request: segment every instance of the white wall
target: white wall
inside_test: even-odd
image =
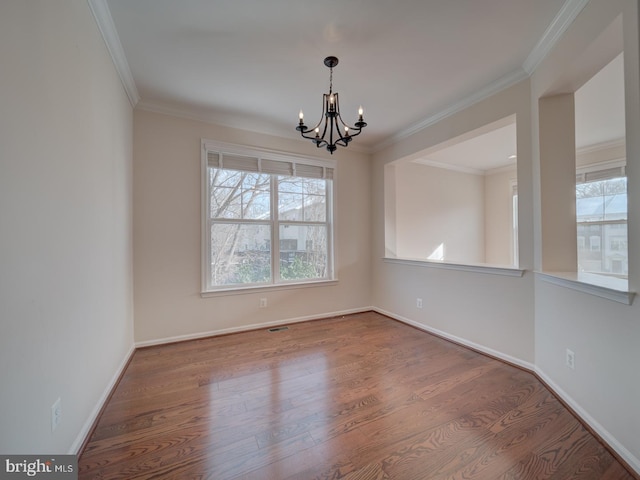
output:
[[[487,171],[483,174],[469,173],[422,164],[418,162],[399,161],[385,165],[385,247],[388,256],[407,259],[440,260],[439,254],[443,253],[445,262],[502,266],[513,266],[515,253],[513,227],[513,186],[517,179],[516,166],[504,167]]]
[[[85,0],[61,2],[6,0],[0,6],[0,287],[0,451],[4,453],[66,453],[78,447],[102,397],[136,341],[143,342],[247,328],[253,325],[361,309],[371,305],[394,316],[534,368],[635,468],[640,472],[640,385],[637,368],[640,363],[640,302],[627,306],[544,282],[533,270],[541,264],[540,180],[537,114],[538,97],[571,84],[571,77],[586,71],[571,62],[582,58],[600,32],[620,13],[624,13],[630,220],[629,245],[640,244],[640,135],[640,98],[637,1],[633,0],[592,0],[532,77],[369,156],[352,151],[338,152],[336,243],[338,285],[204,298],[200,297],[200,138],[302,153],[315,151],[307,142],[286,140],[143,111],[133,114]],[[517,117],[520,265],[526,271],[522,278],[442,269],[385,261],[385,238],[384,166],[514,113]],[[50,406],[60,396],[64,422],[51,433]],[[640,254],[630,257],[630,286],[636,290],[640,284]],[[566,347],[576,352],[576,370],[563,366]],[[268,297],[268,308],[258,309],[261,297]],[[415,298],[423,298],[424,309],[416,309]]]
[[[533,275],[529,273],[514,277],[464,271],[448,270],[417,264],[409,264],[384,260],[385,250],[385,226],[389,213],[385,216],[384,180],[385,167],[401,159],[418,158],[424,150],[513,114],[517,114],[518,184],[522,185],[520,219],[525,235],[520,240],[521,266],[526,268],[532,261],[532,239],[530,235],[532,220],[531,199],[531,165],[529,120],[530,102],[528,81],[524,81],[441,121],[375,154],[373,168],[373,301],[377,308],[396,317],[498,353],[503,357],[527,366],[532,366],[534,359]],[[423,309],[416,308],[416,298],[423,298]],[[485,202],[481,199],[481,209]],[[451,188],[450,182],[445,187]]]
[[[339,281],[337,285],[220,295],[208,298],[201,298],[201,138],[315,156],[318,150],[308,141],[287,140],[136,109],[134,117],[134,217],[135,337],[137,342],[152,342],[164,339],[243,329],[272,322],[318,317],[335,312],[343,312],[365,308],[370,305],[370,175],[368,156],[340,149],[333,156],[338,161],[336,182],[337,202],[335,223],[336,239],[336,271]],[[268,308],[259,308],[260,298],[267,298]]]
[[[517,171],[515,167],[511,167],[488,172],[484,177],[485,233],[485,263],[493,265],[514,265],[513,228],[513,185],[517,180]]]
[[[640,473],[640,377],[637,370],[640,361],[640,300],[629,306],[547,282],[534,271],[542,267],[542,198],[551,193],[541,188],[541,150],[539,146],[538,99],[543,96],[573,91],[620,52],[602,43],[602,33],[622,12],[624,26],[626,121],[626,147],[627,157],[629,193],[629,244],[632,249],[640,243],[640,135],[632,134],[640,129],[640,65],[637,0],[591,0],[530,79],[433,124],[374,155],[373,178],[373,301],[378,309],[427,330],[431,330],[532,368],[600,434],[630,466]],[[385,167],[398,160],[416,158],[419,152],[512,113],[517,114],[520,267],[527,270],[522,278],[430,267],[425,264],[385,260],[385,194],[395,194],[394,189],[384,190]],[[640,284],[640,254],[630,254],[630,290],[637,291]],[[576,353],[576,369],[565,367],[565,354],[568,347]],[[424,308],[416,308],[416,298],[422,298]],[[566,177],[571,181],[574,170],[573,166]],[[575,234],[570,240],[575,247]]]
[[[640,359],[640,301],[636,298],[632,306],[625,305],[548,283],[539,276],[535,283],[535,363],[539,373],[557,389],[623,457],[630,464],[640,473],[640,375],[638,371]],[[532,77],[532,96],[533,126],[538,122],[537,99],[546,95],[573,91],[620,52],[602,42],[602,34],[622,12],[624,29],[627,155],[629,194],[629,247],[636,250],[640,244],[640,145],[638,131],[640,127],[639,93],[638,6],[636,0],[591,0]],[[631,291],[637,291],[640,284],[640,256],[637,251],[630,251],[630,273],[629,283]],[[575,352],[576,368],[572,371],[565,366],[565,354],[567,347]],[[543,253],[537,243],[535,264],[540,267]],[[536,232],[545,223],[536,211]],[[534,164],[541,163],[540,152],[534,149]],[[591,159],[578,157],[581,163],[588,163]],[[609,155],[614,158],[620,154],[613,152]],[[618,151],[624,154],[624,147]]]
[[[86,1],[80,0],[62,2],[5,0],[0,5],[0,236],[0,453],[75,453],[103,394],[133,346],[131,203],[132,110]],[[52,433],[50,407],[61,397],[62,424]]]
[[[426,259],[442,246],[444,250],[444,260],[463,263],[485,263],[485,223],[484,176],[444,169],[412,162],[399,162],[394,165],[395,170],[396,192],[395,203],[396,213],[395,224],[397,257],[404,258]]]
[[[536,368],[541,375],[578,410],[599,432],[636,470],[640,471],[640,415],[637,408],[640,403],[640,375],[637,370],[640,363],[639,345],[640,341],[640,302],[637,298],[632,307],[551,284],[536,278],[536,319],[535,342]],[[565,354],[567,347],[575,353],[575,371],[565,367]]]

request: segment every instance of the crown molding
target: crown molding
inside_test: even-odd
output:
[[[209,112],[201,112],[194,109],[180,106],[171,105],[164,103],[145,100],[141,100],[136,104],[136,109],[153,113],[172,116],[188,120],[197,121],[205,123],[226,126],[219,123],[213,114]]]
[[[566,0],[561,9],[544,33],[543,35],[525,61],[522,68],[530,75],[532,74],[541,62],[552,49],[560,38],[582,10],[589,2],[589,0]]]
[[[576,154],[580,155],[603,151],[611,149],[625,147],[626,143],[625,137],[615,139],[581,147],[576,149]]]
[[[139,102],[140,98],[128,63],[106,0],[87,0],[92,13],[103,38],[130,102],[133,108]]]
[[[437,168],[468,174],[474,175],[481,176],[485,175],[485,170],[453,164],[443,163],[431,160],[427,158],[419,158],[411,162]]]
[[[516,71],[502,77],[496,81],[490,84],[435,114],[393,135],[375,146],[373,150],[375,152],[383,149],[433,125],[444,119],[496,94],[505,89],[529,77],[524,70],[521,68]]]
[[[517,161],[514,160],[513,162],[505,165],[488,169],[484,171],[484,175],[487,176],[506,173],[512,172],[517,174]]]
[[[391,136],[374,146],[373,152],[379,151],[408,137],[442,120],[471,106],[476,103],[489,97],[531,76],[539,64],[546,56],[589,1],[590,0],[566,0],[562,7],[523,64],[521,68],[503,77],[479,90],[473,94],[455,103],[441,111]]]
[[[521,68],[503,77],[444,109],[405,129],[400,131],[377,144],[371,149],[363,149],[363,153],[373,153],[379,151],[435,124],[446,118],[467,108],[529,77],[590,0],[566,0],[561,9],[525,61]],[[87,0],[87,1],[133,108],[141,101],[137,89],[106,0]],[[203,121],[212,121],[203,116],[157,105],[139,105],[146,110],[176,115],[186,118],[197,119]]]
[[[159,102],[153,102],[142,100],[137,103],[135,109],[138,111],[146,111],[152,113],[170,116],[190,121],[194,121],[229,129],[274,137],[282,139],[295,141],[307,145],[309,141],[301,138],[298,132],[284,131],[280,129],[272,128],[273,129],[244,128],[240,125],[222,121],[213,113],[209,111],[198,111],[191,109]],[[349,144],[349,150],[357,153],[370,154],[371,152],[366,146]]]
[[[516,166],[515,162],[507,165],[486,169],[481,169],[453,164],[443,163],[434,161],[427,158],[419,158],[411,162],[442,169],[454,171],[462,173],[480,176],[487,176],[514,171]]]

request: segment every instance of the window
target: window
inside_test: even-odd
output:
[[[626,278],[628,273],[627,230],[627,183],[623,166],[587,172],[578,175],[576,185],[576,206],[578,245],[578,270],[593,273],[613,275],[619,277]]]
[[[246,148],[222,145],[204,141],[204,211],[203,285],[204,291],[212,291],[327,280],[333,280],[332,227],[332,200],[334,163],[294,157],[279,154],[261,152]],[[279,247],[276,252],[271,246]]]

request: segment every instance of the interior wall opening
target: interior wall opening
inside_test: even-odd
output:
[[[517,238],[517,167],[516,115],[511,115],[426,150],[417,155],[388,164],[385,168],[385,233],[387,257],[438,262],[516,267],[518,263]]]
[[[627,279],[628,275],[627,195],[625,136],[624,67],[624,55],[620,53],[600,70],[575,92],[576,184],[577,262],[577,271]]]

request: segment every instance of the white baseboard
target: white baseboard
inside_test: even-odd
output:
[[[533,364],[482,345],[428,326],[385,310],[373,306],[367,307],[331,312],[243,326],[164,338],[160,339],[138,342],[130,349],[103,393],[70,449],[68,453],[77,455],[84,442],[116,383],[127,365],[136,348],[158,345],[213,336],[267,328],[274,326],[290,324],[370,311],[374,311],[419,329],[520,367],[536,375],[579,416],[581,420],[595,431],[636,473],[640,476],[640,460],[630,452],[612,435],[544,372]]]
[[[511,364],[515,365],[533,373],[535,368],[533,364],[490,348],[450,334],[396,314],[374,307],[373,310],[377,312],[427,332],[478,351],[492,357],[497,358]]]
[[[101,396],[87,419],[81,429],[75,440],[69,449],[68,454],[75,455],[79,455],[82,447],[85,441],[90,434],[94,424],[108,399],[111,393],[135,351],[135,345],[132,345],[122,361],[121,362],[112,378],[104,390]]]
[[[280,325],[290,324],[321,319],[375,310],[372,306],[361,308],[329,312],[300,317],[285,319],[269,322],[259,323],[223,329],[214,330],[192,334],[182,335],[138,342],[134,345],[138,348],[177,342],[228,334],[267,328]]]
[[[446,339],[499,359],[527,370],[539,377],[553,393],[568,405],[580,419],[584,423],[594,430],[602,439],[613,450],[634,470],[636,474],[640,475],[640,460],[627,449],[568,394],[561,388],[544,372],[533,364],[481,345],[475,343],[463,338],[458,337],[409,319],[375,307],[373,310],[419,329]]]
[[[107,401],[112,391],[137,348],[202,338],[219,335],[265,328],[278,325],[289,324],[326,318],[365,312],[373,310],[372,306],[362,308],[352,309],[293,318],[238,327],[210,331],[193,334],[170,337],[148,341],[138,342],[131,346],[112,378],[106,387],[91,413],[85,422],[68,452],[73,455],[79,455],[82,447],[94,424]]]
[[[640,460],[630,452],[609,432],[585,410],[568,394],[560,387],[543,371],[536,366],[535,371],[536,375],[544,381],[547,386],[573,410],[575,414],[579,416],[582,422],[586,424],[596,432],[607,444],[613,450],[634,470],[636,474],[640,475]]]

